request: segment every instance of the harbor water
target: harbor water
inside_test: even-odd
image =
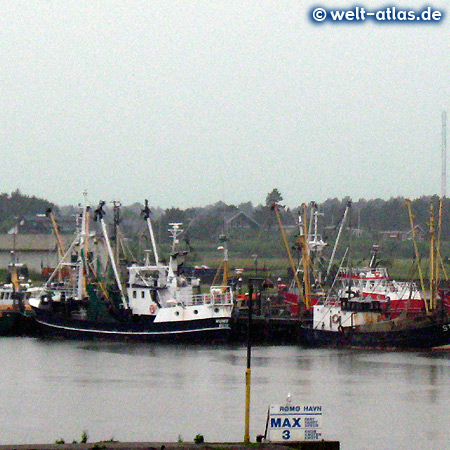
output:
[[[56,341],[27,338],[1,338],[0,350],[2,366],[0,386],[0,444],[53,443],[61,438],[68,442],[80,439],[85,430],[91,442],[113,439],[120,441],[192,441],[197,434],[202,434],[208,442],[242,442],[244,434],[246,346],[160,345],[104,342]],[[444,449],[450,447],[450,352],[403,352],[321,349],[306,349],[295,346],[259,346],[252,349],[250,440],[264,432],[269,404],[284,404],[289,393],[293,402],[323,405],[323,435],[325,439],[340,441],[342,450]]]

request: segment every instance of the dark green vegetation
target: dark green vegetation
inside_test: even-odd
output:
[[[226,233],[228,239],[230,266],[253,270],[266,268],[271,275],[287,275],[288,260],[271,204],[276,201],[283,205],[283,196],[277,189],[273,189],[264,199],[264,203],[255,206],[250,202],[232,205],[221,202],[206,206],[182,209],[173,207],[164,210],[157,207],[152,208],[152,221],[161,255],[168,255],[170,248],[170,237],[167,230],[171,222],[183,223],[184,233],[181,237],[180,247],[189,250],[185,266],[202,265],[217,267],[222,257],[219,236]],[[351,265],[357,266],[368,263],[372,244],[379,244],[381,264],[389,268],[393,277],[406,279],[410,277],[410,270],[414,257],[413,243],[407,234],[410,229],[409,217],[404,198],[379,199],[370,200],[360,199],[352,204],[334,262],[337,266],[348,246]],[[3,233],[26,217],[29,225],[31,217],[44,213],[50,206],[57,214],[57,218],[63,232],[75,231],[67,228],[74,225],[73,215],[78,209],[70,206],[57,208],[46,200],[23,195],[17,189],[13,194],[0,194],[0,226]],[[141,259],[145,249],[152,248],[146,226],[141,217],[142,203],[122,207],[120,228],[131,254],[130,259]],[[319,232],[327,243],[320,262],[323,267],[327,265],[343,214],[349,199],[330,198],[317,206],[323,215],[319,217]],[[430,202],[434,203],[436,226],[439,201],[438,197],[425,196],[411,201],[415,224],[421,227],[418,231],[421,258],[427,259],[428,253]],[[299,250],[296,241],[298,234],[298,214],[301,209],[300,205],[295,208],[285,208],[280,211],[281,217],[294,258],[298,258]],[[446,198],[443,203],[441,256],[446,265],[450,257],[450,200]],[[50,221],[41,218],[40,228],[51,232]],[[114,214],[109,209],[106,218],[110,223]],[[32,232],[32,226],[25,230],[19,225],[19,232]],[[308,204],[308,221],[310,204]]]
[[[25,217],[29,217],[41,213],[45,213],[48,208],[56,208],[54,204],[46,200],[32,196],[22,195],[18,189],[10,194],[4,193],[0,194],[0,232],[4,233],[20,223]]]

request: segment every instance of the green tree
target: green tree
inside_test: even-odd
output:
[[[271,192],[267,194],[266,199],[266,206],[270,207],[273,203],[278,203],[282,201],[283,199],[282,195],[281,194],[277,188],[274,188]]]

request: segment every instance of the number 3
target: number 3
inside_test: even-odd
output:
[[[288,430],[284,430],[286,431],[283,431],[282,435],[283,439],[287,440],[290,439],[290,431]]]

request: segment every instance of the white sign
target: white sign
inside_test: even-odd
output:
[[[266,433],[266,439],[273,442],[294,441],[314,441],[323,439],[322,434],[322,417],[323,409],[321,405],[304,404],[298,405],[288,404],[286,405],[271,405],[269,409]]]

